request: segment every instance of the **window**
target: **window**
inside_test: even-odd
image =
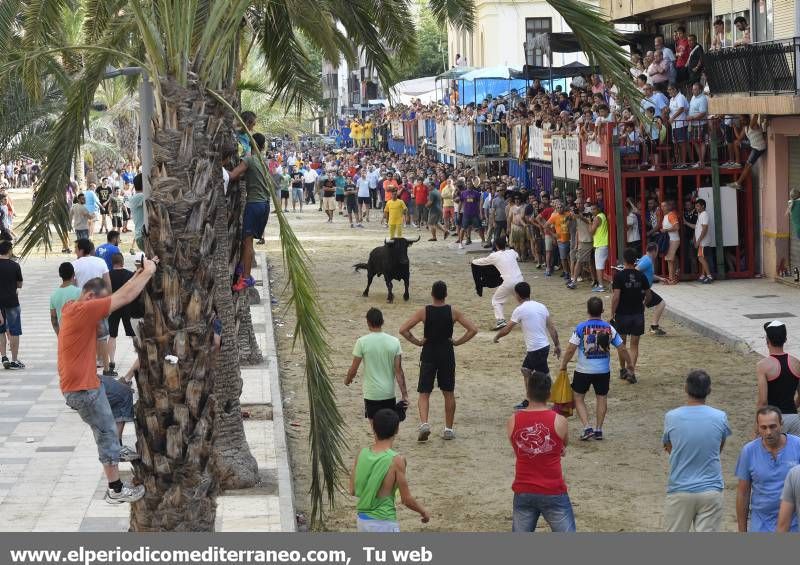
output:
[[[723,47],[730,47],[743,38],[744,32],[738,30],[733,23],[736,18],[742,17],[749,22],[750,20],[750,11],[748,10],[738,12],[721,14],[714,18],[715,21],[718,18],[723,20],[724,24],[724,32]]]
[[[753,20],[751,23],[751,28],[753,36],[751,40],[759,42],[764,41],[769,41],[773,39],[773,0],[754,0],[752,13],[753,15]]]
[[[552,18],[526,18],[526,40],[528,45],[531,45],[535,36],[540,34],[552,32]],[[545,66],[545,52],[541,49],[532,49],[532,56],[526,52],[526,62],[535,66]]]

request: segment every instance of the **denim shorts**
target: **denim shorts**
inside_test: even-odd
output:
[[[243,219],[243,236],[246,237],[250,236],[258,239],[262,238],[267,224],[268,217],[270,210],[269,202],[248,202],[245,207]]]
[[[574,514],[568,494],[554,495],[548,495],[528,493],[515,493],[513,501],[513,511],[512,532],[534,532],[539,518],[541,515],[549,525],[553,532],[575,532],[576,528]]]
[[[479,216],[472,216],[462,215],[462,229],[474,228],[479,229],[482,227],[481,221]]]
[[[94,435],[100,462],[105,465],[115,465],[119,463],[120,444],[118,439],[116,423],[111,408],[103,383],[101,382],[99,388],[65,393],[64,395],[67,406],[78,412],[82,420],[90,426]]]
[[[3,320],[3,324],[0,324],[0,334],[10,333],[11,336],[18,336],[22,335],[21,320],[21,310],[19,305],[15,307],[4,307],[0,308],[0,312],[2,312]]]
[[[85,230],[75,230],[76,238],[77,239],[89,239],[89,230],[87,229]]]
[[[558,244],[559,254],[561,261],[568,261],[570,252],[570,242],[559,242]]]
[[[105,318],[98,322],[96,330],[96,336],[97,340],[108,340],[110,333],[108,318]]]
[[[112,377],[101,376],[101,380],[113,415],[116,422],[134,422],[133,405],[133,392],[132,388],[121,383]]]

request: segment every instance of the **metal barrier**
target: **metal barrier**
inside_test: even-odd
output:
[[[755,43],[706,52],[704,56],[704,66],[707,79],[712,94],[723,94],[746,93],[752,95],[786,93],[797,94],[800,90],[800,75],[798,63],[800,52],[800,37],[790,39]]]

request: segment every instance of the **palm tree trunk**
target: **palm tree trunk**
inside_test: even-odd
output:
[[[231,289],[232,274],[229,268],[228,209],[226,198],[219,198],[214,226],[217,244],[213,259],[214,273],[216,281],[214,300],[216,313],[222,324],[221,348],[214,365],[214,392],[218,408],[214,425],[213,448],[214,469],[222,489],[238,489],[253,487],[258,479],[258,468],[255,459],[250,452],[245,435],[239,399],[242,390],[234,299]]]
[[[134,465],[134,479],[146,486],[146,496],[131,506],[131,531],[212,531],[214,526],[218,480],[212,469],[212,438],[217,409],[211,365],[213,311],[215,292],[214,265],[206,259],[213,255],[216,243],[215,224],[222,184],[218,149],[223,139],[225,115],[216,102],[208,99],[199,85],[192,80],[185,89],[172,79],[162,79],[160,99],[162,122],[156,125],[153,138],[154,166],[159,172],[151,178],[152,193],[147,203],[149,228],[145,245],[147,251],[162,259],[158,271],[145,294],[145,317],[142,323],[142,339],[135,344],[141,365],[137,381],[140,395],[136,408],[137,447],[142,459]],[[165,358],[170,355],[177,357],[177,365]]]
[[[74,174],[75,180],[81,188],[84,186],[85,177],[84,172],[84,167],[83,150],[79,145],[77,153],[74,160]]]

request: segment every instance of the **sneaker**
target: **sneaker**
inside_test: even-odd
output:
[[[603,440],[603,434],[602,430],[598,429],[596,430],[594,430],[594,432],[593,436],[595,440]]]
[[[9,369],[10,362],[7,356],[2,356],[2,364],[5,369]]]
[[[536,266],[536,269],[541,269],[543,268],[543,264],[542,263],[538,263]]]
[[[4,368],[10,370],[18,370],[25,369],[25,364],[18,360],[14,360],[7,364],[4,361]]]
[[[593,438],[594,436],[594,432],[593,428],[589,427],[586,427],[580,437],[581,442],[582,441],[586,441]]]
[[[692,164],[690,168],[693,169],[698,169],[702,167],[702,164],[698,162]]]
[[[577,283],[576,285],[575,281],[569,281],[566,286],[569,289],[573,290],[577,288]]]
[[[743,168],[743,165],[737,162],[732,162],[731,164],[731,168],[739,169]]]
[[[552,276],[552,271],[550,269],[546,269],[544,274],[547,278],[548,277]]]
[[[484,249],[489,249],[493,247],[491,243],[489,243],[484,245],[483,246]]]
[[[121,491],[117,493],[108,487],[104,499],[108,504],[121,504],[126,502],[130,503],[138,501],[144,496],[145,492],[144,485],[138,485],[134,486],[129,484],[123,483],[123,487]]]
[[[706,277],[704,276],[700,276],[697,280],[697,282],[702,283],[704,283],[706,279]]]
[[[605,288],[601,285],[599,285],[592,288],[591,292],[602,293],[600,292],[605,292]]]
[[[430,425],[428,423],[424,423],[419,426],[418,431],[418,441],[423,442],[427,441],[430,435],[431,431]]]
[[[637,378],[634,372],[628,371],[625,380],[626,380],[631,384],[636,384],[637,382]]]
[[[503,328],[508,324],[505,320],[498,320],[495,327],[494,326],[493,331],[497,331]]]
[[[657,336],[665,336],[666,332],[658,326],[651,326],[650,330],[650,334]]]
[[[118,373],[115,370],[111,369],[107,369],[109,370],[104,370],[102,374],[105,377],[110,377],[114,378],[118,377]]]
[[[734,181],[730,183],[729,182],[727,186],[739,190],[742,188],[740,183]]]
[[[445,428],[442,433],[442,439],[447,440],[454,440],[455,438],[455,434],[453,430],[451,429]]]
[[[578,283],[583,282],[583,278],[579,276],[575,279],[575,283],[576,282]]]
[[[466,241],[466,245],[470,245],[472,244],[472,240],[468,238]]]
[[[127,446],[123,445],[120,450],[119,454],[119,458],[120,462],[129,462],[140,459],[140,455],[133,449]]]
[[[649,171],[655,171],[658,169],[654,166],[652,166],[647,169]]]
[[[627,379],[627,375],[626,370],[627,369],[621,368],[619,370],[619,377],[621,380],[625,380]]]
[[[712,283],[712,279],[709,277],[705,277],[700,281],[702,285],[703,284],[710,284]]]
[[[355,224],[351,223],[350,226],[351,229],[354,229],[355,228]]]
[[[526,398],[526,400],[524,400],[520,403],[514,406],[515,411],[516,410],[521,410],[526,408],[529,406],[529,402]]]
[[[568,279],[569,281],[569,274],[566,272],[562,272],[561,278]]]
[[[265,239],[262,238],[257,241],[257,244],[262,245],[266,244],[265,243]]]
[[[464,249],[464,245],[463,243],[459,243],[458,246],[459,249],[462,250]]]
[[[364,226],[362,223],[358,223],[357,225],[356,223],[356,228],[362,228],[363,230]]]
[[[246,280],[241,276],[239,276],[236,283],[232,286],[233,293],[234,292],[241,292],[245,290],[248,286]]]

